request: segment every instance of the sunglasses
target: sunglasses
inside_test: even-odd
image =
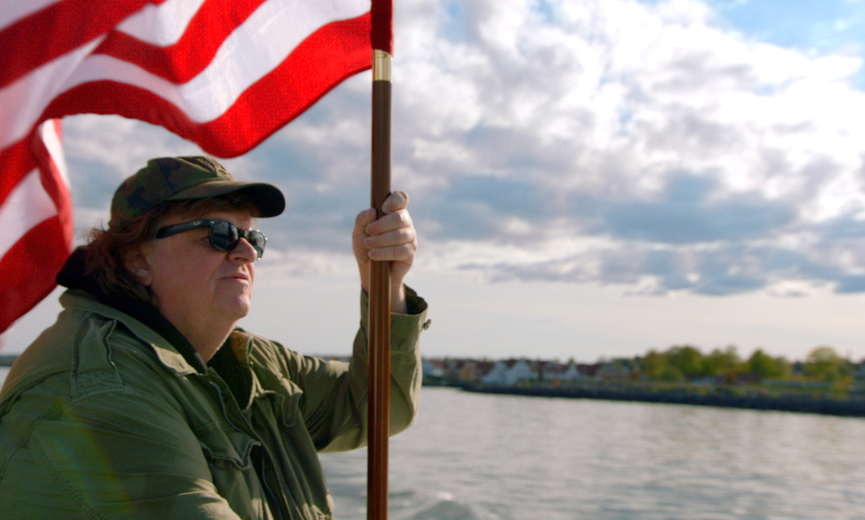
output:
[[[209,239],[210,244],[215,250],[226,252],[232,251],[243,237],[256,250],[258,260],[262,257],[267,240],[265,235],[258,229],[244,230],[239,228],[232,223],[221,219],[200,219],[159,228],[154,238],[160,239],[202,227],[210,227]]]

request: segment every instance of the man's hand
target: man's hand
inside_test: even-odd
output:
[[[400,313],[405,312],[405,295],[403,287],[403,279],[411,268],[417,249],[417,234],[407,209],[408,195],[401,191],[395,191],[385,201],[382,208],[384,216],[375,221],[375,209],[368,209],[357,215],[353,235],[353,249],[358,265],[363,289],[369,293],[369,271],[370,261],[391,261],[392,295],[392,311]]]

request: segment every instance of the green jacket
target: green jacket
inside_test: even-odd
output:
[[[142,323],[80,291],[68,291],[60,297],[64,308],[56,324],[45,331],[15,362],[0,393],[0,517],[7,519],[139,518],[144,519],[332,519],[332,503],[316,452],[349,450],[366,444],[367,349],[366,296],[362,296],[362,319],[350,363],[323,360],[290,352],[277,343],[236,328],[208,366],[197,371],[167,340]],[[412,293],[410,302],[417,314],[392,316],[391,435],[405,429],[416,415],[421,378],[418,339],[425,324],[426,303]]]

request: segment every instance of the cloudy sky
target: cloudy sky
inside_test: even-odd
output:
[[[430,300],[433,325],[424,338],[425,355],[554,358],[590,361],[689,343],[705,351],[734,344],[744,356],[759,347],[773,354],[801,360],[816,345],[830,345],[857,360],[865,357],[865,96],[865,2],[858,0],[472,0],[397,0],[393,120],[393,185],[408,192],[421,246],[417,265],[407,281]],[[268,253],[258,265],[254,312],[241,325],[309,353],[347,353],[356,322],[357,282],[348,242],[354,215],[369,203],[370,74],[350,78],[301,117],[249,154],[224,162],[240,178],[272,181],[286,192],[290,206],[283,216],[259,223],[269,236]],[[114,117],[80,116],[65,119],[65,142],[79,230],[105,222],[111,194],[118,183],[154,156],[201,153],[197,147],[155,127]],[[55,294],[7,334],[5,353],[20,350],[58,311]]]

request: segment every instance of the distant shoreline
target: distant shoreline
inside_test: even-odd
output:
[[[647,390],[634,385],[573,385],[551,386],[532,385],[518,386],[475,383],[464,383],[455,386],[469,392],[540,397],[576,398],[695,405],[745,409],[779,411],[853,417],[865,417],[865,398],[835,398],[823,396],[801,395],[792,394],[780,396],[741,394],[720,390],[698,392],[683,389],[663,390]]]
[[[535,397],[591,399],[690,405],[817,414],[850,417],[865,417],[865,396],[837,398],[821,394],[788,393],[783,395],[763,395],[753,392],[735,392],[723,387],[708,389],[704,387],[682,387],[670,389],[648,388],[642,385],[593,383],[554,386],[548,385],[509,385],[468,382],[455,383],[424,381],[426,386],[454,386],[467,392]],[[11,367],[18,355],[0,355],[0,367]]]

